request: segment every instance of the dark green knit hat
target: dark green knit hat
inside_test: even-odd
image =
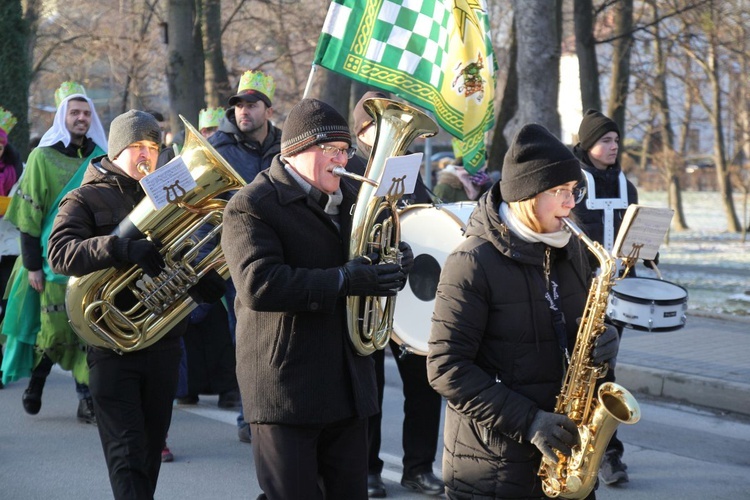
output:
[[[159,146],[161,142],[161,130],[159,124],[154,116],[149,113],[142,111],[132,109],[118,116],[111,122],[108,141],[108,157],[111,161],[115,159],[131,144],[141,141],[150,141],[154,142]]]

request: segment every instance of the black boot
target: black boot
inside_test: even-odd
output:
[[[39,413],[41,406],[43,389],[46,381],[46,377],[31,376],[29,384],[22,397],[22,402],[25,412],[31,415],[35,415]]]
[[[94,411],[93,402],[91,397],[80,399],[77,414],[77,418],[80,422],[90,424],[97,425],[96,417]]]

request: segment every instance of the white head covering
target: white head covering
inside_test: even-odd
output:
[[[78,93],[67,96],[60,104],[57,109],[52,127],[44,134],[39,143],[39,147],[52,146],[58,142],[62,141],[65,147],[69,146],[71,139],[70,133],[66,126],[65,121],[67,113],[68,102],[72,98],[76,97],[85,99],[89,104],[91,111],[91,124],[86,136],[92,139],[102,150],[107,151],[107,141],[105,132],[101,122],[97,114],[92,100],[83,94]]]

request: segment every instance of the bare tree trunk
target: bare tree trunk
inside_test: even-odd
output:
[[[668,98],[667,85],[667,54],[664,47],[658,24],[654,26],[654,49],[656,72],[654,98],[661,118],[662,130],[662,151],[663,163],[662,167],[667,186],[669,205],[674,211],[675,215],[672,224],[675,230],[682,231],[688,229],[682,204],[680,181],[678,174],[679,168],[684,162],[678,161],[674,143],[674,133],[671,122],[671,115]],[[652,5],[654,20],[659,17],[658,4],[654,1]]]
[[[625,111],[628,94],[630,71],[630,58],[633,40],[632,30],[633,24],[633,0],[621,0],[616,3],[615,28],[617,37],[613,44],[613,63],[609,102],[608,103],[608,115],[618,126],[621,132],[620,137],[621,144],[624,140],[625,126]]]
[[[221,23],[221,0],[201,0],[202,7],[201,20],[205,61],[205,97],[207,106],[216,107],[225,107],[229,98],[233,94],[224,60],[221,37],[222,32]]]
[[[513,22],[511,29],[508,71],[507,78],[503,95],[496,121],[491,145],[489,151],[488,170],[492,170],[501,171],[505,155],[509,146],[507,141],[503,132],[518,110],[518,75],[516,70],[517,58],[517,40],[516,35],[515,22]]]
[[[583,110],[592,109],[601,110],[602,106],[599,85],[599,73],[594,34],[594,10],[592,0],[574,0],[574,28],[576,43],[576,54],[578,58],[582,106]]]
[[[177,115],[183,115],[193,126],[197,125],[198,114],[204,103],[203,65],[203,57],[199,23],[196,10],[196,0],[168,0],[168,35],[169,39],[168,50],[167,75],[170,99],[170,124],[173,131],[181,130],[182,124]]]
[[[710,120],[714,130],[714,160],[716,167],[716,171],[718,187],[727,220],[728,230],[732,232],[740,232],[740,225],[735,210],[732,192],[732,185],[730,181],[725,152],[722,112],[722,104],[720,80],[718,66],[719,62],[716,52],[716,42],[712,34],[708,47],[708,59],[707,63],[709,68],[708,76],[712,91],[713,106],[709,111]]]
[[[23,17],[23,12],[20,0],[7,0],[0,5],[0,68],[0,106],[11,112],[18,121],[10,134],[9,140],[18,150],[24,159],[28,151],[29,135],[28,109],[30,77],[30,61],[27,57],[27,24]]]
[[[513,0],[517,38],[518,60],[516,66],[518,77],[518,112],[515,121],[519,127],[528,123],[538,123],[549,129],[551,133],[559,137],[561,132],[560,118],[557,110],[559,90],[559,70],[561,51],[558,29],[559,3],[555,2],[555,12],[551,12],[549,0]]]

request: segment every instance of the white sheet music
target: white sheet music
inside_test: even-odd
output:
[[[162,208],[171,202],[178,200],[188,192],[194,189],[197,185],[181,156],[178,156],[155,171],[140,180],[140,183],[147,195],[157,210]]]
[[[628,207],[612,251],[613,255],[618,258],[635,257],[646,260],[651,260],[655,258],[669,228],[674,211],[672,209],[664,208],[647,207],[633,204]]]
[[[386,160],[384,167],[375,196],[381,197],[391,195],[400,197],[414,192],[416,182],[420,166],[422,162],[423,153],[414,153],[408,155],[391,157]]]

